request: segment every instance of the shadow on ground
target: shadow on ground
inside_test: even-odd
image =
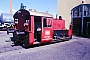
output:
[[[68,41],[70,40],[66,39],[68,40],[59,39],[57,40],[53,40],[52,42],[48,43],[36,44],[28,46],[30,47],[25,48],[25,49],[38,47],[48,45],[58,43]],[[22,46],[24,48],[22,45],[23,44],[14,44],[13,39],[13,37],[10,37],[10,38],[13,43],[13,45],[11,45],[12,47],[15,46]]]

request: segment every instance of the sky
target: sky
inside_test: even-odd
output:
[[[12,0],[12,6],[13,14],[18,10],[20,9],[20,6],[22,2],[26,7],[28,9],[36,9],[34,10],[44,12],[49,11],[49,13],[54,15],[57,14],[57,0]],[[0,13],[10,13],[10,0],[0,0]]]

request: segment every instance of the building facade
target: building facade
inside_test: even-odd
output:
[[[58,10],[57,14],[58,16],[62,16],[63,18],[63,20],[64,18],[66,22],[65,23],[66,28],[69,29],[69,27],[71,20],[71,9],[76,6],[82,3],[82,0],[58,0],[57,3],[57,10]],[[90,3],[90,0],[85,0],[85,3]]]

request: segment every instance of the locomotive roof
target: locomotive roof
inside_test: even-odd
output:
[[[28,10],[30,13],[30,15],[39,16],[51,17],[52,17],[54,16],[46,12],[42,12],[36,11]]]
[[[17,15],[19,13],[21,13],[25,15],[30,15],[39,16],[52,17],[54,16],[50,14],[45,12],[41,12],[30,10],[21,9],[17,11],[14,15],[14,18],[16,14]]]

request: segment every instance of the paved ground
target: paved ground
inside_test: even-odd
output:
[[[12,35],[11,32],[8,36],[6,31],[0,31],[0,46],[3,45],[7,44],[9,42],[4,42],[6,41],[10,41],[11,39],[9,38],[13,36]]]
[[[90,39],[86,38],[83,38],[79,37],[79,38],[74,36],[72,40],[64,42],[61,42],[57,43],[48,45],[36,47],[27,49],[21,49],[7,52],[1,53],[0,54],[0,60],[90,60]]]

